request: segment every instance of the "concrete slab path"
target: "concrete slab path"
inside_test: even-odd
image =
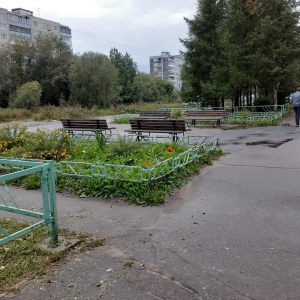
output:
[[[106,239],[105,246],[71,257],[55,268],[51,276],[43,280],[31,282],[16,295],[5,295],[4,299],[125,299],[168,299],[259,300],[300,300],[300,155],[300,129],[293,126],[293,118],[284,122],[289,122],[291,126],[283,126],[256,128],[243,130],[227,130],[199,127],[192,130],[198,134],[219,136],[222,150],[228,153],[199,175],[192,178],[186,186],[179,190],[162,205],[157,207],[140,207],[127,204],[120,199],[114,199],[108,202],[100,198],[81,199],[71,195],[57,194],[60,227],[92,234]],[[24,192],[21,188],[13,188],[13,194],[26,204],[40,210],[39,191]],[[123,127],[119,126],[120,133]]]

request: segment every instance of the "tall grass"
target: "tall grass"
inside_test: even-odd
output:
[[[153,110],[161,108],[167,106],[167,107],[176,106],[176,104],[153,103],[149,103],[140,101],[140,102],[133,104],[126,105],[112,106],[106,109],[101,109],[94,107],[90,108],[90,109],[79,106],[81,105],[69,106],[62,106],[58,107],[54,106],[44,106],[32,111],[24,109],[10,108],[0,108],[0,123],[6,122],[26,120],[42,121],[43,120],[60,120],[66,118],[90,118],[102,116],[115,115],[127,113],[138,113],[142,110]]]

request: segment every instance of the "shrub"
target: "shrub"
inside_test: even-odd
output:
[[[24,84],[14,93],[10,95],[9,102],[9,106],[12,108],[25,108],[31,110],[38,108],[40,104],[40,100],[42,91],[40,84],[36,81],[32,81]]]
[[[174,119],[181,119],[183,115],[183,113],[180,109],[176,108],[173,108],[171,111],[171,118]]]
[[[17,148],[21,147],[25,144],[28,139],[28,133],[26,132],[27,128],[26,126],[19,125],[18,123],[14,122],[13,123],[6,125],[0,127],[0,154],[14,147],[18,147]]]
[[[37,132],[30,133],[28,132],[21,135],[17,130],[18,136],[19,137],[11,140],[14,141],[14,145],[6,146],[5,150],[3,146],[3,151],[8,150],[3,154],[6,156],[20,158],[48,160],[53,160],[57,161],[64,160],[68,160],[72,153],[72,149],[71,140],[70,136],[65,132],[57,129],[50,132],[46,131],[42,129],[37,129]]]

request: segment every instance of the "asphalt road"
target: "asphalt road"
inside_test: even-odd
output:
[[[81,199],[70,195],[57,193],[59,227],[89,233],[106,239],[106,245],[70,258],[55,268],[51,276],[43,280],[31,282],[16,295],[6,295],[3,299],[150,299],[180,300],[185,299],[243,300],[254,299],[287,300],[300,299],[300,153],[300,129],[293,126],[277,126],[242,130],[226,130],[201,127],[192,130],[198,134],[219,136],[221,143],[221,148],[226,154],[218,161],[190,180],[188,184],[179,190],[162,205],[155,207],[140,207],[127,204],[120,199],[114,199],[108,202],[100,198]],[[41,209],[40,194],[37,190],[25,192],[19,188],[15,188],[11,191],[17,199],[29,206]],[[288,123],[293,125],[292,118]],[[120,133],[123,127],[118,126]]]

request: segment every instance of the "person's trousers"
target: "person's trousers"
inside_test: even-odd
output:
[[[300,106],[294,106],[295,116],[296,126],[299,126],[300,112]]]

